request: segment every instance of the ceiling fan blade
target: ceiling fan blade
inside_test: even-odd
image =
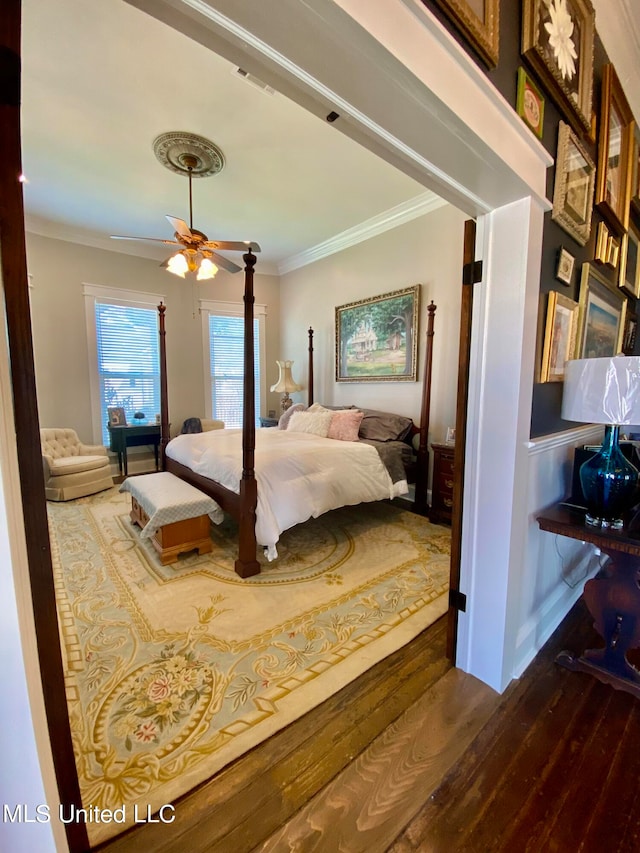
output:
[[[175,232],[181,235],[185,236],[190,237],[192,233],[188,225],[181,219],[167,215],[166,214],[166,218],[172,226]]]
[[[131,236],[111,235],[111,239],[124,240],[147,241],[158,242],[167,245],[181,245],[175,241],[159,238],[137,237]]]
[[[241,267],[216,252],[212,252],[212,259],[216,265],[220,268],[225,270],[230,273],[235,273],[240,271]]]
[[[261,252],[260,245],[253,241],[224,241],[210,240],[204,245],[213,250],[240,251],[245,252],[250,249],[254,252]]]

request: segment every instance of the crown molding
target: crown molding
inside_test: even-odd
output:
[[[278,273],[282,275],[358,244],[415,219],[432,212],[448,203],[429,191],[385,211],[306,250],[282,261],[278,266]]]

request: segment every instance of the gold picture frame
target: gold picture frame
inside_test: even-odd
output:
[[[566,122],[560,121],[559,128],[553,203],[552,218],[583,247],[590,237],[595,180],[595,165],[575,134]]]
[[[579,302],[580,303],[578,341],[575,354],[579,358],[610,357],[616,355],[622,350],[627,306],[627,300],[622,291],[613,285],[589,263],[583,263],[582,268]]]
[[[560,382],[564,380],[564,369],[566,361],[575,358],[579,316],[579,304],[556,291],[549,291],[541,374],[540,382]]]
[[[436,4],[460,31],[489,68],[493,68],[498,64],[499,54],[499,34],[500,0],[435,0]]]
[[[360,300],[335,308],[335,382],[346,382],[417,381],[418,324],[421,286],[417,284],[403,289]]]
[[[597,227],[594,259],[598,262],[607,265],[616,271],[619,262],[621,249],[621,240],[613,235],[612,235],[604,222],[600,222]]]
[[[640,298],[640,229],[632,220],[627,231],[622,240],[619,276],[619,287],[627,294],[635,299]]]
[[[632,159],[631,180],[631,203],[637,212],[640,212],[640,130],[636,123],[635,128]]]
[[[595,203],[602,215],[621,237],[628,227],[631,185],[634,130],[634,122],[632,113],[612,64],[606,64],[603,70],[598,160],[597,185]]]
[[[522,53],[574,129],[580,133],[591,129],[593,93],[593,68],[595,25],[595,13],[590,0],[523,0]]]

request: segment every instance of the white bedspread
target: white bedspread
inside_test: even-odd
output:
[[[268,548],[270,558],[275,552],[275,545],[284,530],[338,507],[395,497],[408,491],[406,482],[394,484],[374,447],[358,442],[339,441],[304,433],[272,428],[256,429],[255,469],[258,491],[256,534],[258,543]],[[217,481],[237,493],[242,473],[241,429],[225,429],[204,433],[179,435],[167,444],[166,455],[201,475]]]

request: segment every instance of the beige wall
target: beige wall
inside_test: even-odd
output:
[[[166,306],[168,389],[172,434],[178,432],[185,417],[204,416],[204,365],[202,349],[201,321],[193,301],[200,298],[234,302],[242,302],[244,273],[231,275],[220,270],[215,280],[198,284],[195,292],[191,282],[169,275],[155,261],[27,233],[28,267],[32,285],[31,294],[34,348],[40,425],[50,427],[65,426],[74,428],[86,442],[93,436],[83,284],[89,284],[148,292],[165,296]],[[274,364],[279,352],[279,285],[277,277],[257,274],[254,280],[256,302],[267,305],[266,364]],[[268,395],[264,411],[277,405],[277,395]]]
[[[424,361],[427,306],[432,299],[436,304],[431,415],[429,441],[438,441],[444,438],[447,426],[455,424],[457,370],[458,356],[464,214],[448,204],[418,219],[315,263],[288,273],[281,278],[281,358],[295,359],[294,376],[299,383],[307,385],[307,328],[314,327],[314,370],[315,400],[329,404],[354,404],[407,415],[419,422]],[[419,382],[397,382],[335,383],[335,306],[404,288],[418,283],[422,284],[419,338]],[[306,402],[306,392],[293,395],[294,400]]]
[[[463,228],[464,214],[447,204],[431,213],[346,250],[282,276],[255,275],[256,302],[267,305],[266,375],[267,387],[277,380],[276,359],[293,358],[295,380],[307,386],[307,328],[314,327],[316,400],[332,404],[354,404],[406,414],[418,423],[425,352],[426,308],[431,299],[436,303],[430,441],[443,440],[447,426],[454,425],[457,371]],[[28,265],[32,283],[31,294],[34,347],[40,423],[44,426],[71,426],[87,441],[93,436],[83,283],[161,294],[166,298],[167,354],[171,432],[175,435],[185,418],[204,414],[204,374],[200,318],[194,308],[194,298],[241,302],[244,275],[220,272],[214,281],[197,284],[170,276],[155,261],[31,234],[27,234]],[[335,306],[406,287],[420,282],[419,382],[336,383],[334,347]],[[278,408],[279,394],[268,394],[263,413]],[[306,392],[298,392],[292,398],[306,402]]]

